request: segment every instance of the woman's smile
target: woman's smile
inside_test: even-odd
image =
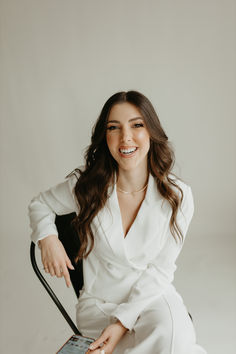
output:
[[[138,148],[136,147],[120,147],[119,150],[121,156],[125,158],[128,158],[133,157],[136,152]]]

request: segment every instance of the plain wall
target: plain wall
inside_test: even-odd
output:
[[[29,260],[30,232],[27,208],[32,197],[49,187],[63,180],[70,171],[82,163],[84,150],[89,143],[91,129],[107,98],[117,91],[134,89],[142,92],[152,101],[164,128],[176,151],[176,173],[192,186],[195,204],[195,212],[183,250],[178,260],[175,283],[193,317],[199,343],[207,349],[209,354],[233,354],[235,350],[236,306],[235,263],[235,198],[236,194],[235,179],[236,166],[235,151],[236,38],[235,1],[227,0],[183,1],[127,0],[71,1],[53,0],[1,0],[0,7],[1,35],[1,138],[1,259],[0,268],[1,282],[0,349],[2,353],[53,354],[71,334],[70,329],[34,275]],[[76,299],[72,289],[67,290],[63,279],[49,279],[74,319]]]

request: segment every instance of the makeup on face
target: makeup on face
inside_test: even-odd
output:
[[[108,118],[106,139],[109,150],[114,159],[115,159],[120,167],[127,169],[135,167],[142,162],[146,162],[150,144],[150,136],[145,124],[145,122],[137,107],[129,103],[123,103],[121,104],[116,104],[112,109]]]

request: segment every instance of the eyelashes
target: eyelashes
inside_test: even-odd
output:
[[[114,130],[118,128],[117,126],[110,126],[106,128],[108,129],[106,130],[110,131]]]
[[[114,125],[110,125],[112,126],[108,126],[107,129],[108,131],[112,131],[120,128],[121,127]],[[144,124],[142,123],[136,123],[131,127],[135,128],[139,128],[144,127]]]
[[[142,123],[137,123],[134,125],[135,127],[136,128],[144,127],[144,124]]]

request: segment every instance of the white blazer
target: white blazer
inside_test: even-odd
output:
[[[175,263],[183,245],[180,241],[176,242],[170,231],[169,224],[172,210],[168,202],[162,197],[157,189],[155,180],[150,174],[145,198],[140,208],[137,216],[125,238],[116,190],[116,185],[110,187],[108,193],[109,197],[105,206],[94,219],[91,224],[95,237],[95,244],[93,250],[83,262],[84,278],[84,287],[80,297],[87,296],[95,298],[97,304],[103,312],[120,320],[127,329],[132,329],[141,311],[153,301],[163,294],[172,283],[176,267]],[[29,206],[30,223],[32,230],[31,239],[36,243],[41,239],[51,234],[58,234],[55,224],[55,214],[60,215],[74,212],[78,213],[79,209],[74,193],[74,189],[77,179],[75,175],[71,175],[66,181],[55,186],[33,198]],[[193,215],[194,208],[191,188],[180,180],[175,180],[183,191],[184,195],[182,206],[177,215],[177,220],[185,239],[188,227]]]

